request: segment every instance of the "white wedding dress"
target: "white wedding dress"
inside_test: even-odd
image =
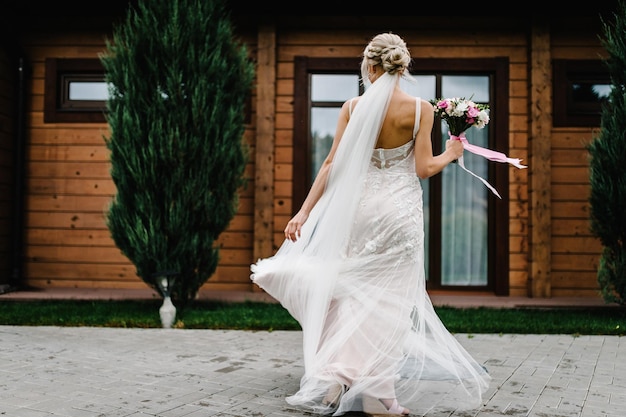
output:
[[[286,241],[275,255],[251,266],[253,281],[280,302],[302,326],[305,374],[301,377],[300,390],[287,398],[288,403],[321,414],[341,415],[349,411],[363,411],[365,399],[398,399],[399,404],[410,409],[415,416],[436,408],[451,409],[479,408],[490,381],[489,375],[446,329],[436,314],[425,289],[423,204],[421,183],[415,172],[413,139],[395,149],[373,149],[372,140],[368,135],[368,155],[357,182],[335,185],[332,178],[323,197],[316,205],[303,229],[303,237],[297,242]],[[368,119],[356,117],[360,107],[384,116],[387,105],[373,110],[364,99],[368,89],[356,107],[349,125],[356,119],[366,124]],[[339,149],[333,165],[344,162]],[[354,133],[346,129],[342,142]],[[356,155],[344,155],[348,161],[360,156]],[[420,117],[416,113],[416,132]],[[352,200],[342,193],[353,194]]]

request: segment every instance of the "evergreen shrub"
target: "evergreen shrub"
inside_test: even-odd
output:
[[[229,13],[221,0],[146,0],[129,7],[127,15],[114,29],[112,39],[106,39],[106,50],[101,56],[109,89],[106,112],[111,134],[104,139],[110,152],[111,172],[117,191],[106,213],[107,225],[114,241],[124,255],[135,265],[137,274],[150,287],[157,289],[156,278],[160,276],[172,277],[171,296],[177,307],[184,308],[216,270],[219,259],[218,237],[227,227],[238,209],[238,193],[245,184],[244,169],[248,160],[248,149],[243,140],[245,103],[250,93],[254,76],[254,67],[245,46],[235,39]]]

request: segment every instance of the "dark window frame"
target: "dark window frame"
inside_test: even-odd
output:
[[[47,58],[45,64],[44,111],[44,123],[106,123],[106,100],[69,100],[69,86],[71,82],[105,82],[105,76],[104,67],[99,59],[79,58]]]
[[[611,84],[610,75],[608,69],[602,60],[578,60],[556,59],[552,61],[553,71],[553,127],[596,127],[600,126],[602,106],[601,102],[576,102],[573,97],[573,84],[582,83]]]
[[[498,58],[458,59],[421,59],[412,61],[411,74],[460,75],[487,75],[491,78],[490,87],[491,101],[489,147],[503,153],[508,154],[509,118],[509,60],[505,57]],[[488,168],[488,181],[501,193],[501,200],[489,192],[488,231],[488,282],[486,286],[444,286],[434,280],[429,279],[428,286],[429,290],[464,291],[492,291],[497,295],[509,295],[509,200],[508,196],[509,184],[509,164],[489,163]],[[430,197],[431,207],[441,208],[441,175],[436,175],[431,178]],[[429,251],[429,273],[433,276],[441,276],[441,260],[437,251]],[[433,145],[435,149],[442,149],[440,123],[435,123],[433,130]],[[441,212],[432,211],[430,226],[435,230],[441,230]],[[441,247],[441,235],[437,233],[429,233],[429,248]]]
[[[311,152],[309,140],[309,117],[311,109],[311,100],[309,86],[309,78],[312,73],[321,74],[325,73],[334,74],[342,73],[347,74],[356,74],[360,76],[360,60],[352,58],[311,58],[304,56],[295,56],[294,110],[293,176],[292,191],[293,207],[298,206],[302,204],[310,187],[312,180],[310,176],[311,166],[308,156]]]
[[[296,56],[294,70],[294,125],[292,195],[292,205],[294,213],[304,201],[309,189],[308,176],[310,171],[309,158],[309,123],[310,103],[309,78],[311,74],[332,73],[359,73],[360,59],[350,58],[312,58],[304,56]],[[445,286],[435,285],[429,280],[429,289],[452,291],[490,291],[498,295],[505,296],[509,294],[509,201],[508,197],[509,183],[509,164],[489,164],[489,181],[502,194],[502,200],[490,194],[489,208],[488,245],[489,256],[488,281],[487,286]],[[509,60],[505,57],[479,59],[416,59],[411,66],[411,74],[489,74],[492,78],[492,104],[494,109],[491,113],[490,134],[490,141],[500,138],[497,147],[498,151],[508,154],[509,120]],[[441,273],[431,269],[440,262],[432,257],[437,255],[432,251],[429,261],[431,273]],[[431,240],[429,244],[431,248],[439,246],[441,241]],[[431,195],[431,201],[438,199],[440,207],[441,196]],[[432,212],[431,219],[440,217],[440,213]],[[433,131],[433,137],[437,138],[437,132]],[[435,190],[439,187],[430,187]],[[490,146],[496,146],[490,142]]]

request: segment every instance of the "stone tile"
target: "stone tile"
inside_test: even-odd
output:
[[[232,417],[303,417],[311,414],[288,405],[284,398],[296,391],[302,374],[301,333],[294,331],[256,332],[216,330],[79,328],[0,326],[0,414],[12,417],[195,417],[203,416]],[[437,409],[416,411],[412,416],[451,417],[533,416],[540,417],[623,417],[626,401],[626,342],[616,336],[606,336],[457,334],[457,338],[490,372],[494,381],[485,397],[485,405],[478,410],[460,411]],[[362,417],[361,413],[350,413],[356,417]]]

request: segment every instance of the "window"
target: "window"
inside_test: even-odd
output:
[[[601,113],[603,104],[608,102],[611,88],[609,71],[601,60],[553,60],[553,123],[555,127],[595,127],[600,126]]]
[[[471,290],[489,290],[501,295],[508,295],[508,167],[503,164],[488,163],[485,159],[468,155],[465,159],[466,167],[486,178],[502,193],[502,200],[497,199],[478,181],[459,170],[450,169],[423,182],[424,194],[425,222],[428,239],[426,247],[428,285],[430,289]],[[296,211],[303,201],[317,172],[331,145],[340,108],[344,101],[363,92],[359,80],[360,62],[352,59],[322,59],[296,57],[294,146],[293,155],[293,206]],[[508,153],[508,61],[504,59],[451,60],[421,59],[413,63],[411,72],[417,83],[406,83],[402,85],[410,94],[427,99],[448,96],[463,96],[491,106],[491,122],[486,128],[468,132],[468,139],[474,143]],[[437,149],[444,147],[448,127],[443,122],[434,124],[433,146]]]
[[[46,58],[45,75],[44,122],[49,123],[77,122],[82,123],[100,123],[105,122],[106,104],[108,97],[108,86],[105,80],[105,71],[99,59],[60,59]],[[245,110],[244,123],[251,123],[252,96],[248,95],[245,102]]]
[[[58,59],[50,58],[46,60],[45,77],[44,122],[48,123],[69,122],[105,122],[106,101],[108,97],[108,90],[105,81],[104,69],[99,59]]]
[[[360,94],[359,76],[355,74],[311,74],[311,101],[310,124],[311,139],[310,143],[311,165],[309,174],[309,182],[311,183],[322,164],[332,145],[336,125],[342,104],[349,99]]]

